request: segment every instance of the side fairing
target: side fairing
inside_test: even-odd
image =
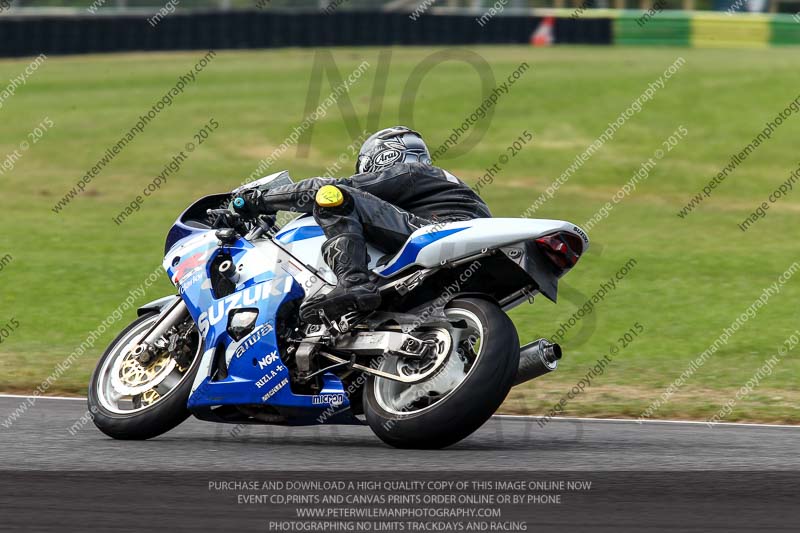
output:
[[[230,246],[220,247],[213,231],[180,242],[169,251],[164,264],[170,278],[178,286],[180,293],[201,333],[205,349],[188,403],[189,408],[197,412],[218,405],[249,405],[268,404],[279,408],[310,409],[312,413],[332,406],[344,408],[350,406],[339,379],[331,374],[323,377],[323,388],[319,395],[299,395],[292,392],[287,369],[281,356],[275,329],[275,318],[280,308],[290,301],[304,298],[307,292],[317,291],[320,281],[309,282],[309,273],[289,255],[269,241],[253,244],[241,238]],[[230,257],[236,269],[235,288],[231,294],[217,298],[212,287],[210,267],[217,256],[222,253]],[[236,342],[227,331],[231,314],[239,309],[258,310],[253,331]],[[227,373],[213,373],[221,353]]]

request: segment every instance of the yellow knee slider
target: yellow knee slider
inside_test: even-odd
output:
[[[336,207],[341,205],[344,201],[344,196],[341,190],[337,187],[333,185],[325,185],[318,190],[316,194],[315,200],[318,206],[323,207]]]

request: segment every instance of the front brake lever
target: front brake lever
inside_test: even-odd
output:
[[[241,216],[226,209],[209,209],[207,212],[208,217],[217,216],[211,223],[211,227],[217,228],[215,235],[222,245],[229,245],[234,243],[237,239],[239,235],[246,235],[249,231]]]
[[[227,227],[238,228],[243,227],[243,218],[237,213],[232,212],[226,209],[210,209],[206,211],[208,216],[212,216],[216,215],[218,217],[212,222],[212,227]]]
[[[207,209],[206,213],[209,218],[210,225],[215,228],[224,227],[224,226],[219,224],[224,220],[225,215],[229,212],[225,209]]]

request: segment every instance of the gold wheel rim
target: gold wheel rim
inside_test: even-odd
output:
[[[155,389],[151,389],[141,394],[140,401],[142,406],[148,406],[153,404],[157,402],[161,396]]]
[[[132,388],[142,386],[153,380],[166,366],[170,360],[169,355],[165,353],[148,365],[142,365],[139,361],[137,356],[129,352],[125,357],[119,371],[119,380],[125,385]]]

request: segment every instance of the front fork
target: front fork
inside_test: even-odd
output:
[[[159,319],[151,327],[139,343],[132,348],[133,355],[137,357],[140,363],[145,364],[156,354],[158,350],[157,341],[163,337],[171,328],[183,322],[188,315],[188,309],[182,298],[177,297],[175,301],[163,310]]]

